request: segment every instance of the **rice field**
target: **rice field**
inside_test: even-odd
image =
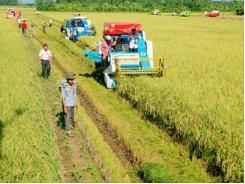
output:
[[[0,52],[1,56],[0,65],[1,70],[0,79],[0,102],[1,106],[0,111],[0,182],[51,182],[49,181],[60,182],[62,179],[59,155],[57,151],[56,138],[54,131],[51,125],[50,115],[47,112],[47,106],[45,102],[45,94],[40,84],[40,80],[36,74],[36,69],[37,63],[30,52],[25,39],[17,32],[12,32],[12,26],[16,26],[16,22],[10,22],[4,18],[0,17],[1,24],[10,25],[0,29]]]
[[[214,164],[222,170],[224,177],[224,181],[242,181],[243,179],[243,113],[243,100],[244,96],[243,85],[244,65],[243,40],[244,24],[242,20],[237,20],[214,18],[208,18],[197,15],[189,18],[165,16],[150,16],[145,14],[135,13],[119,13],[115,14],[107,13],[81,13],[92,20],[97,29],[98,35],[94,38],[79,38],[84,42],[91,44],[102,38],[103,22],[121,21],[128,22],[141,22],[148,39],[153,41],[155,57],[164,57],[167,67],[167,76],[163,78],[149,78],[145,77],[135,78],[127,78],[120,81],[120,86],[118,92],[129,100],[148,117],[154,119],[157,124],[169,130],[176,137],[177,141],[182,142],[191,150],[189,154],[198,156],[208,161],[210,165]],[[44,13],[45,16],[52,17],[61,21],[67,17],[72,16],[72,13]]]
[[[93,72],[92,64],[83,57],[82,64],[78,62],[83,48],[78,45],[63,39],[59,31],[59,26],[64,19],[72,16],[74,12],[42,12],[41,16],[36,16],[33,10],[27,9],[23,13],[29,24],[33,23],[39,39],[48,43],[55,53],[55,57],[64,68],[77,72],[81,76],[77,79],[96,107],[104,114],[110,125],[123,140],[135,157],[140,159],[142,164],[153,162],[167,165],[166,174],[171,178],[170,182],[208,182],[213,181],[236,182],[243,182],[244,154],[243,101],[244,97],[243,84],[244,52],[243,21],[237,20],[201,17],[197,13],[189,18],[165,16],[152,16],[140,13],[80,13],[90,18],[96,27],[98,33],[97,37],[89,37],[79,38],[82,43],[90,45],[102,38],[103,23],[112,21],[141,22],[147,38],[153,41],[155,57],[163,57],[167,66],[167,75],[162,78],[140,77],[126,77],[121,79],[116,93],[106,89],[93,79],[82,75]],[[0,105],[7,103],[10,107],[0,111],[1,117],[0,136],[4,135],[0,140],[1,154],[11,156],[7,162],[1,159],[0,174],[0,181],[62,181],[62,177],[58,155],[55,146],[55,138],[48,122],[45,126],[50,128],[48,136],[38,136],[37,143],[42,149],[48,150],[52,156],[52,162],[48,162],[45,167],[49,168],[38,175],[33,174],[46,162],[29,163],[29,167],[8,166],[16,153],[11,150],[8,155],[6,150],[10,149],[5,134],[12,131],[4,124],[12,120],[8,120],[9,112],[19,115],[28,114],[27,119],[22,120],[29,122],[33,126],[32,122],[44,122],[36,118],[44,118],[42,106],[35,106],[35,102],[42,97],[38,89],[30,84],[32,90],[29,90],[29,82],[23,83],[27,87],[19,94],[14,92],[19,89],[11,89],[6,93],[6,87],[1,85],[0,101]],[[78,114],[80,120],[87,122],[83,125],[90,134],[90,138],[98,140],[91,143],[95,148],[96,152],[100,154],[104,169],[111,181],[132,181],[132,174],[119,163],[110,147],[104,141],[101,132],[91,131],[96,128],[82,109]],[[14,83],[19,82],[16,86],[22,86],[23,82],[29,75],[38,80],[33,71],[26,71],[22,79],[12,77],[21,67],[25,68],[32,67],[30,63],[25,63],[25,67],[21,65],[26,59],[26,55],[18,64],[12,63],[9,68],[17,67],[15,70],[5,69],[3,75],[1,84],[5,81],[11,76]],[[13,40],[13,44],[8,48],[0,47],[0,53],[6,53],[5,49],[9,50],[13,49],[18,50],[14,40],[22,44],[24,38],[17,36],[0,37],[1,43]],[[118,94],[126,99],[151,122],[157,125],[160,129],[153,125],[148,124],[132,111],[130,106],[118,99]],[[53,17],[55,28],[48,30],[46,35],[41,32],[41,22]],[[27,49],[23,48],[10,57],[10,52],[6,55],[6,63],[22,57]],[[16,134],[16,143],[20,136],[25,136],[25,133],[32,137],[37,135],[30,135],[25,128],[23,130],[14,126],[13,130]],[[9,175],[11,168],[19,168],[21,174]],[[26,100],[28,93],[37,94],[37,99]],[[8,102],[4,101],[9,93],[13,94],[13,100]],[[32,120],[28,119],[31,109],[35,115]],[[37,169],[33,171],[28,168],[36,164]],[[47,137],[49,141],[43,141],[39,138]],[[34,161],[37,155],[30,154]],[[206,173],[212,173],[214,177],[210,177]],[[13,75],[5,74],[10,70]],[[44,147],[41,143],[49,145]],[[12,21],[11,26],[16,26]],[[143,151],[141,145],[145,145]],[[105,147],[107,151],[102,151]],[[48,133],[44,131],[39,133]]]

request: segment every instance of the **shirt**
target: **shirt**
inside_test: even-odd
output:
[[[74,79],[73,84],[73,88],[68,84],[67,80],[63,79],[65,80],[62,80],[60,85],[61,89],[61,96],[65,103],[67,107],[74,107],[76,104],[77,88],[77,83]]]
[[[66,25],[67,30],[68,29],[72,27],[71,26],[68,22]]]
[[[50,60],[52,56],[52,54],[50,50],[44,51],[46,50],[42,49],[39,54],[39,56],[41,59],[42,60]]]
[[[27,29],[27,23],[26,22],[22,22],[21,27],[23,29]]]
[[[106,41],[102,41],[104,42],[101,42],[101,51],[103,56],[107,57],[109,53],[110,48],[111,46],[115,46],[116,44],[116,42],[112,42],[109,46]]]
[[[131,49],[135,49],[133,48],[137,49],[138,47],[138,41],[139,37],[137,33],[130,35],[129,38],[130,39],[129,46]]]
[[[20,17],[18,17],[17,21],[20,25],[22,22],[22,18]]]

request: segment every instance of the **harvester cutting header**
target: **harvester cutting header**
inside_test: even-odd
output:
[[[116,88],[117,84],[115,76],[118,75],[145,75],[162,76],[164,68],[163,60],[159,59],[155,59],[153,56],[153,46],[152,41],[147,40],[141,24],[137,23],[106,22],[104,25],[104,29],[103,33],[104,41],[97,43],[88,50],[83,52],[85,56],[94,61],[97,67],[103,66],[105,67],[104,74],[104,78],[107,88]],[[93,51],[96,47],[96,52]]]

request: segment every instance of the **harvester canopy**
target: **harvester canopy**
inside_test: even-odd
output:
[[[141,24],[137,23],[127,23],[111,22],[107,22],[105,23],[104,24],[104,30],[103,34],[106,35],[115,35],[130,34],[132,31],[132,29],[135,29],[135,32],[142,32],[142,28]]]

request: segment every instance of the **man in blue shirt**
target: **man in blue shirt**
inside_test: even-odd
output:
[[[71,137],[72,135],[71,129],[71,125],[73,125],[73,127],[75,127],[74,114],[74,110],[76,106],[77,108],[79,104],[77,98],[77,83],[75,80],[74,74],[70,72],[70,73],[67,74],[65,79],[61,81],[61,95],[63,104],[63,108],[65,117],[65,127],[67,135]]]

